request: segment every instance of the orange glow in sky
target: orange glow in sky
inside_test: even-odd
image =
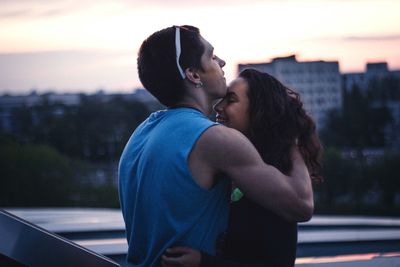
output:
[[[330,0],[294,0],[290,1],[266,0],[229,1],[195,0],[190,1],[178,0],[165,1],[157,0],[112,1],[108,0],[56,0],[52,1],[38,0],[0,0],[0,92],[26,92],[35,87],[41,90],[52,89],[62,91],[94,91],[101,87],[108,91],[128,91],[141,86],[136,73],[136,55],[141,42],[154,31],[173,25],[189,24],[199,27],[204,37],[212,43],[215,48],[215,53],[226,61],[225,73],[228,81],[235,77],[237,63],[260,62],[268,61],[273,57],[297,54],[298,60],[338,60],[342,72],[363,71],[366,62],[387,61],[390,69],[400,69],[400,1]]]
[[[399,257],[400,253],[398,252],[395,252],[391,253],[373,253],[357,254],[343,255],[331,256],[311,257],[297,258],[296,261],[296,265],[309,264],[325,263],[344,262],[361,261],[365,261],[380,257]]]

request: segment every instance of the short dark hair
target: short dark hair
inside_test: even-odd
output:
[[[145,40],[142,44],[139,51],[137,60],[139,77],[144,87],[162,103],[167,106],[172,106],[182,99],[185,93],[184,80],[179,72],[176,60],[175,35],[176,27],[180,28],[181,55],[179,62],[183,70],[187,68],[194,68],[201,69],[201,56],[203,55],[205,48],[202,42],[199,29],[192,26],[186,25],[184,26],[174,26],[163,29],[154,33]]]
[[[285,86],[275,78],[267,73],[260,72],[254,69],[245,69],[238,75],[247,81],[248,85],[249,110],[250,126],[249,139],[257,149],[265,162],[274,166],[284,173],[288,174],[292,170],[291,149],[297,140],[299,149],[304,159],[313,181],[318,183],[322,180],[321,171],[321,158],[322,147],[316,130],[316,126],[313,120],[306,112],[300,99],[299,94]]]

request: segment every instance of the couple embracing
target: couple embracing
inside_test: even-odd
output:
[[[129,248],[127,258],[129,266],[239,266],[293,266],[296,254],[297,232],[297,222],[309,220],[313,212],[312,180],[319,180],[320,163],[319,159],[321,148],[313,120],[304,111],[299,95],[268,74],[249,69],[244,71],[227,88],[223,70],[225,62],[214,54],[214,47],[201,36],[199,30],[192,26],[173,26],[154,33],[143,42],[138,55],[138,73],[143,86],[160,101],[167,109],[153,113],[134,131],[122,154],[119,165],[119,192]],[[215,123],[208,118],[214,109],[217,114]]]

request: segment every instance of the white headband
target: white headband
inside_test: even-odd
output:
[[[175,37],[176,56],[176,61],[178,69],[183,79],[186,77],[184,72],[180,65],[179,61],[181,52],[181,47],[180,32],[180,28],[178,27],[174,27],[176,28]]]

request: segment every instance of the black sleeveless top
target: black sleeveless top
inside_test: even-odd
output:
[[[274,213],[269,211],[245,197],[231,204],[229,223],[226,234],[217,243],[217,247],[218,255],[215,257],[202,254],[201,267],[224,266],[260,266],[283,267],[290,267],[294,266],[296,256],[297,240],[297,223],[292,222],[288,222]]]

